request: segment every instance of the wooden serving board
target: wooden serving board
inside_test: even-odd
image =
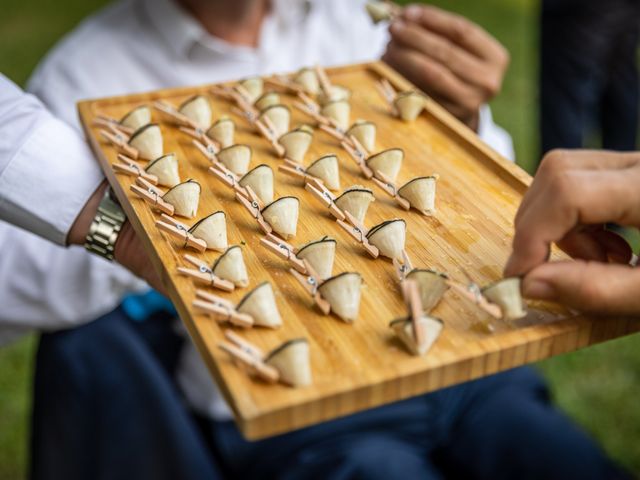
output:
[[[487,316],[449,290],[433,314],[445,321],[444,333],[425,357],[412,357],[393,337],[387,323],[406,314],[392,264],[387,259],[373,259],[339,227],[324,207],[295,180],[276,171],[279,162],[266,140],[256,135],[245,120],[231,112],[231,103],[209,95],[210,85],[81,102],[79,108],[81,119],[93,149],[136,231],[142,236],[146,248],[195,344],[233,411],[240,430],[248,439],[257,439],[303,427],[501,371],[637,331],[640,323],[620,318],[594,320],[572,314],[554,305],[529,304],[529,315],[514,325],[495,320],[493,334],[478,327]],[[238,332],[267,352],[289,338],[304,337],[309,339],[314,385],[295,389],[280,384],[269,385],[253,379],[234,365],[216,345],[223,337],[223,327],[190,307],[197,287],[191,279],[177,274],[177,266],[187,266],[182,257],[189,252],[210,263],[220,254],[187,251],[153,225],[159,215],[128,189],[134,178],[115,173],[111,167],[116,158],[116,149],[102,141],[91,121],[100,113],[118,118],[138,105],[162,99],[176,105],[196,93],[210,96],[215,118],[231,114],[237,125],[236,142],[251,145],[253,152],[252,166],[267,162],[276,172],[276,197],[292,195],[300,199],[298,234],[291,242],[296,246],[328,234],[339,240],[334,272],[359,271],[365,281],[359,319],[351,326],[332,316],[323,316],[288,271],[289,266],[258,243],[262,235],[253,219],[233,197],[232,192],[207,171],[209,163],[192,145],[190,138],[169,123],[161,123],[165,151],[178,153],[182,179],[195,178],[203,187],[197,219],[221,209],[226,212],[229,244],[242,244],[252,288],[266,279],[272,283],[284,324],[278,331],[259,328]],[[435,216],[430,218],[413,211],[402,211],[384,192],[362,177],[354,162],[331,136],[317,129],[305,164],[326,153],[336,153],[340,159],[342,189],[357,183],[372,187],[377,199],[371,206],[365,222],[370,227],[386,219],[401,217],[407,221],[407,250],[415,266],[435,268],[463,281],[465,271],[481,286],[499,279],[510,249],[514,213],[531,179],[523,170],[499,156],[433,101],[429,101],[425,112],[412,124],[393,118],[373,82],[384,76],[400,91],[412,85],[381,62],[327,70],[332,82],[352,89],[352,121],[361,118],[377,123],[377,149],[402,147],[406,154],[399,178],[399,184],[418,175],[439,174]],[[312,120],[293,108],[291,128]],[[238,289],[230,294],[212,292],[238,301],[249,289]],[[284,103],[292,105],[294,97],[283,95]],[[163,117],[155,111],[155,121]]]

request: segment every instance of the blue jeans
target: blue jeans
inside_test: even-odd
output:
[[[593,129],[602,136],[602,148],[621,151],[635,150],[638,125],[639,85],[640,80],[637,65],[637,53],[640,28],[640,3],[636,0],[543,0],[540,41],[540,116],[541,148],[543,154],[554,148],[583,148],[587,134]]]
[[[172,379],[181,342],[172,332],[169,318],[160,314],[145,322],[133,322],[119,309],[85,326],[67,331],[42,335],[37,357],[32,434],[32,478],[37,479],[233,479],[367,479],[466,478],[470,479],[535,478],[615,479],[625,477],[588,437],[550,405],[547,389],[536,373],[525,367],[257,442],[244,441],[232,422],[216,422],[190,414]]]

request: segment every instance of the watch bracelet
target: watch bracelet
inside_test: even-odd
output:
[[[124,213],[109,189],[105,193],[102,199],[89,229],[84,246],[87,250],[104,258],[110,261],[114,259],[115,245],[123,224],[126,220]]]

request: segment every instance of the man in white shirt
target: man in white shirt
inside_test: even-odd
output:
[[[530,400],[544,387],[528,371],[506,375],[377,410],[255,444],[244,443],[228,419],[230,415],[193,348],[187,346],[179,359],[166,357],[176,350],[175,345],[156,348],[145,329],[164,328],[149,320],[132,327],[127,318],[163,316],[155,301],[145,297],[126,301],[123,308],[83,329],[45,337],[40,349],[36,385],[36,419],[42,416],[34,444],[37,473],[42,478],[64,472],[67,479],[92,469],[79,459],[75,464],[88,470],[73,469],[67,459],[88,450],[83,431],[65,437],[54,456],[48,436],[62,421],[70,428],[88,428],[87,405],[72,398],[75,408],[71,413],[60,395],[48,395],[47,409],[53,414],[43,415],[43,395],[68,387],[55,374],[67,372],[74,388],[108,408],[95,392],[114,388],[122,380],[127,398],[117,398],[123,415],[150,414],[150,420],[139,419],[143,441],[135,443],[137,458],[117,463],[135,477],[164,475],[191,478],[187,465],[197,463],[175,443],[197,444],[197,433],[181,408],[170,380],[178,367],[178,382],[192,409],[196,411],[226,470],[237,476],[275,476],[308,477],[312,471],[327,478],[348,478],[361,475],[391,478],[401,475],[437,473],[429,458],[436,449],[442,448],[453,425],[465,420],[468,434],[457,437],[468,444],[460,449],[477,460],[472,468],[477,474],[482,456],[495,455],[514,444],[508,434],[489,442],[466,414],[466,408],[485,396],[495,399],[494,411],[483,414],[484,421],[501,423],[497,412],[507,413],[512,403],[489,394],[507,385],[521,385],[520,391],[513,391],[514,405],[531,405],[531,412],[515,410],[512,416],[539,433],[564,432],[562,441],[547,442],[547,455],[566,444],[574,454],[559,453],[565,460],[560,471],[571,472],[573,456],[593,458],[599,472],[605,463],[594,447],[554,412],[544,415],[544,404]],[[328,65],[366,60],[382,55],[388,36],[384,29],[370,25],[359,2],[282,0],[270,2],[239,0],[235,2],[181,1],[182,8],[168,0],[130,0],[116,4],[84,23],[51,54],[35,75],[29,87],[58,115],[75,124],[74,100],[187,84],[198,84],[290,69],[317,63]],[[506,63],[483,31],[433,9],[407,11],[402,22],[396,24],[385,58],[435,97],[503,153],[511,154],[509,137],[493,124],[484,103],[499,85]],[[125,445],[103,446],[114,439],[112,429],[134,435],[118,422],[96,426],[100,441],[98,471],[116,467],[103,455],[118,455]],[[66,271],[55,271],[58,285],[73,286],[74,291],[90,293],[95,288],[68,266]],[[465,469],[449,444],[449,468]],[[72,322],[88,321],[81,299]],[[89,378],[92,363],[108,379]],[[430,42],[441,55],[429,56],[422,47]],[[109,351],[112,368],[108,369],[98,359]],[[528,464],[523,456],[514,456],[516,469]],[[498,463],[494,458],[484,471],[495,473]],[[334,438],[337,451],[323,446],[328,438]],[[162,368],[150,366],[154,355],[162,361]],[[147,412],[134,401],[147,397]],[[63,294],[47,301],[54,304],[67,300]],[[388,425],[400,423],[409,430],[395,430]],[[160,446],[148,440],[161,438],[168,444]],[[194,445],[201,461],[207,454]],[[283,465],[286,452],[296,451]],[[550,468],[551,458],[546,458],[544,471]],[[19,288],[29,290],[29,278]],[[390,456],[383,458],[375,452],[383,450]],[[166,325],[166,315],[156,323]],[[24,311],[13,312],[28,318]]]

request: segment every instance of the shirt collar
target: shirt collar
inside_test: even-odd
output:
[[[229,54],[246,55],[256,51],[253,48],[233,45],[208,33],[194,17],[180,6],[173,0],[140,0],[143,8],[143,14],[153,26],[172,51],[179,56],[187,57],[196,45],[204,47],[222,54]],[[310,12],[314,3],[322,0],[272,0],[272,11],[267,21],[275,21],[279,28],[303,21]],[[261,35],[261,43],[265,41],[264,35]],[[260,45],[259,50],[266,45]]]

